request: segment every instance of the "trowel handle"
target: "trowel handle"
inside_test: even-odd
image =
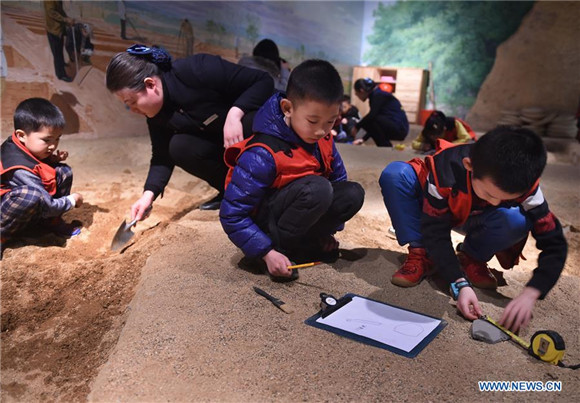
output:
[[[133,220],[127,224],[126,223],[126,227],[127,229],[132,227],[136,224],[138,220],[136,219]]]
[[[137,223],[138,219],[136,218],[130,222],[126,225],[126,228],[130,228],[134,226]],[[149,214],[152,209],[152,203],[145,211],[142,216],[142,217],[145,216],[145,217]]]

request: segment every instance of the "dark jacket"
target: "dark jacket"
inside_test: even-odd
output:
[[[437,268],[444,279],[450,283],[463,276],[451,242],[450,233],[451,229],[465,222],[470,213],[490,205],[476,196],[473,192],[471,184],[471,174],[464,168],[462,160],[470,155],[472,144],[456,145],[439,142],[447,146],[434,155],[426,157],[424,163],[418,158],[410,161],[424,186],[424,198],[421,225],[423,241],[431,259],[435,262]],[[533,224],[532,235],[536,241],[536,247],[541,251],[538,261],[538,266],[527,285],[540,290],[542,299],[556,283],[563,269],[567,254],[567,245],[560,222],[549,209],[538,182],[531,190],[518,199],[501,202],[500,207],[520,206],[522,211],[529,217]]]
[[[232,242],[242,250],[247,257],[262,257],[274,247],[271,239],[258,226],[252,219],[252,213],[259,208],[262,201],[274,183],[278,175],[276,163],[271,153],[265,148],[256,146],[248,149],[239,156],[235,167],[231,175],[231,181],[227,187],[220,211],[220,220],[223,227]],[[281,94],[276,94],[257,112],[253,123],[254,132],[274,136],[296,147],[300,147],[306,150],[321,161],[318,144],[306,144],[284,121],[284,116],[280,107]],[[327,178],[332,182],[345,181],[347,177],[346,171],[340,155],[333,143],[331,171]]]
[[[409,130],[409,123],[405,111],[404,111],[400,102],[393,94],[383,91],[377,86],[369,95],[369,104],[370,110],[356,126],[359,129],[369,127],[369,123],[374,121],[380,124],[383,121],[391,122],[391,124],[395,125],[401,133],[407,134]],[[371,135],[366,133],[365,140]]]
[[[169,154],[169,143],[173,135],[187,133],[203,137],[217,144],[223,144],[223,128],[228,111],[233,106],[240,107],[245,113],[259,108],[273,92],[273,81],[267,73],[237,65],[226,61],[217,56],[205,54],[198,54],[174,62],[170,71],[161,73],[164,100],[162,109],[155,117],[147,119],[152,145],[152,155],[149,173],[145,185],[145,190],[150,190],[157,196],[163,191],[171,176],[174,164]],[[218,114],[218,118],[204,127],[203,122],[214,114]]]

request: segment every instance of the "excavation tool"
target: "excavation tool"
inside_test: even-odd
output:
[[[279,299],[269,294],[263,290],[259,288],[254,286],[253,288],[256,293],[264,297],[270,301],[277,307],[281,310],[288,314],[294,312],[292,308],[289,307],[289,306]]]
[[[473,339],[480,340],[490,343],[495,343],[510,339],[523,348],[532,356],[537,359],[562,367],[574,369],[578,369],[580,365],[568,365],[561,362],[565,352],[565,344],[563,339],[557,332],[550,330],[545,330],[537,331],[531,338],[529,343],[512,332],[505,328],[489,317],[484,315],[477,320],[473,322],[471,330]]]
[[[111,244],[111,250],[114,251],[121,249],[134,235],[134,234],[131,230],[132,227],[135,226],[138,220],[136,218],[127,224],[125,219],[122,223],[115,234]],[[143,213],[143,217],[147,217],[151,210],[151,206]]]

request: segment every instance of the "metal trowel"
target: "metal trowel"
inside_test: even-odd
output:
[[[135,234],[130,229],[136,224],[137,220],[136,218],[127,224],[125,219],[115,234],[111,244],[111,250],[114,251],[121,249]]]

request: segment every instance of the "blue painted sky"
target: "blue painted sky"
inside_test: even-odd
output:
[[[228,33],[244,37],[248,23],[248,16],[259,17],[259,37],[272,39],[281,46],[296,49],[304,45],[309,55],[323,52],[339,62],[350,64],[358,64],[360,55],[362,29],[364,14],[364,2],[360,1],[126,1],[128,10],[141,10],[156,14],[162,12],[164,16],[179,19],[188,18],[194,27],[205,27],[206,21],[211,19],[224,25]]]

